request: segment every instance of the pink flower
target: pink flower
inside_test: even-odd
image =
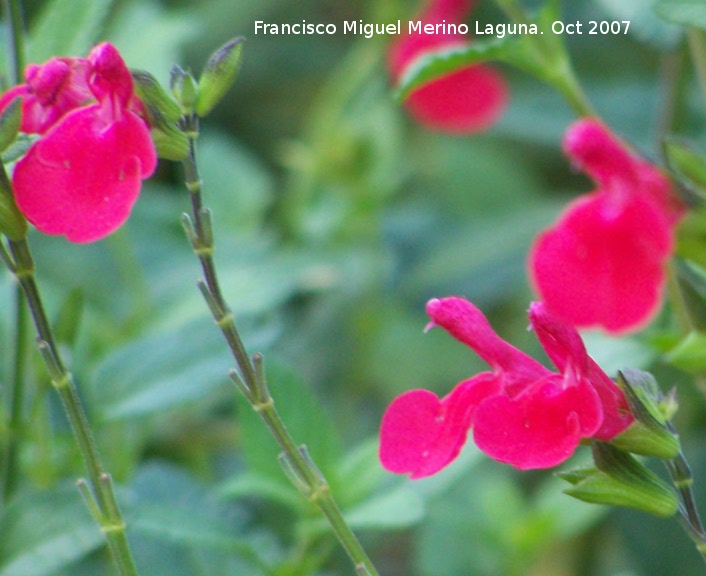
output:
[[[640,328],[650,321],[659,309],[666,280],[665,264],[673,252],[675,229],[685,209],[677,202],[670,181],[659,169],[639,157],[597,120],[588,118],[578,121],[568,129],[564,142],[564,150],[574,164],[587,173],[599,185],[595,191],[572,202],[555,225],[539,235],[530,253],[529,260],[532,282],[547,305],[566,322],[579,327],[599,326],[612,333],[620,333]]]
[[[16,96],[22,97],[22,131],[43,135],[15,166],[12,180],[17,204],[21,212],[41,231],[48,234],[64,234],[72,242],[91,242],[102,238],[119,228],[127,219],[139,193],[142,179],[149,177],[156,169],[157,157],[148,126],[140,115],[142,104],[134,94],[131,74],[114,45],[104,43],[95,47],[87,58],[55,58],[41,65],[29,65],[25,72],[27,84],[15,87],[0,98],[0,111]]]
[[[576,330],[557,319],[543,303],[532,303],[528,317],[543,347],[560,372],[553,372],[500,338],[493,330],[481,312],[469,302],[457,297],[430,300],[426,308],[431,320],[429,327],[440,325],[455,338],[473,349],[492,369],[461,382],[441,400],[432,392],[421,389],[408,391],[394,400],[383,417],[381,428],[380,460],[390,472],[410,474],[410,478],[420,478],[436,473],[454,460],[465,443],[468,431],[473,429],[473,438],[478,447],[491,457],[520,469],[546,468],[556,466],[570,457],[582,439],[593,438],[608,441],[627,428],[633,420],[622,392],[588,355]]]
[[[411,115],[422,124],[432,129],[459,134],[483,131],[496,122],[506,106],[507,98],[507,88],[501,75],[489,67],[481,65],[472,65],[437,79],[413,91],[405,102],[405,106]],[[388,56],[388,64],[393,81],[397,82],[415,60],[431,51],[467,44],[464,35],[453,33],[427,34],[423,32],[403,35],[392,44]],[[431,0],[417,20],[421,20],[423,24],[460,25],[473,6],[471,0]]]

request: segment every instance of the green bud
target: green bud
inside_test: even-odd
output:
[[[178,103],[167,92],[153,75],[146,71],[140,70],[131,70],[136,92],[138,96],[145,105],[150,123],[154,125],[153,118],[161,123],[165,122],[176,124],[182,116],[182,110]]]
[[[626,430],[611,440],[613,445],[623,450],[637,454],[667,459],[675,458],[680,453],[680,445],[678,437],[668,425],[668,420],[676,410],[673,396],[665,399],[658,387],[654,378],[649,373],[635,370],[627,370],[618,373],[617,382],[625,394],[629,407],[636,420]]]
[[[200,117],[206,116],[222,98],[235,81],[240,67],[244,38],[238,37],[226,43],[211,55],[203,71],[199,80],[198,94],[195,106],[195,112]]]
[[[198,84],[191,73],[183,69],[177,65],[174,65],[171,70],[170,85],[171,90],[177,101],[180,105],[183,113],[190,114],[193,112],[197,97],[198,88]]]
[[[156,148],[157,156],[162,159],[176,161],[182,161],[188,156],[190,149],[190,143],[188,137],[179,129],[173,125],[166,125],[160,128],[154,127],[151,130],[151,136]]]
[[[136,91],[145,106],[145,110],[151,129],[151,135],[159,158],[176,161],[180,161],[186,158],[189,152],[189,139],[177,125],[182,116],[182,110],[180,106],[167,92],[152,75],[145,71],[133,70],[132,74],[135,81]]]
[[[10,102],[10,104],[5,108],[0,116],[0,152],[4,152],[16,139],[19,131],[22,115],[22,99],[18,96]]]
[[[593,442],[593,453],[596,467],[589,467],[558,473],[558,476],[574,485],[563,492],[584,502],[625,507],[635,509],[663,517],[673,516],[678,510],[677,496],[670,487],[629,454],[606,443]]]

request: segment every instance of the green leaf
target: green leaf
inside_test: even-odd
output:
[[[202,398],[228,382],[227,372],[232,362],[218,330],[210,322],[202,321],[182,326],[177,330],[172,327],[132,342],[112,352],[97,368],[92,377],[93,389],[93,402],[104,419],[120,419],[140,417],[160,412]]]
[[[706,334],[701,332],[692,331],[673,348],[669,353],[665,355],[665,360],[676,367],[689,372],[700,374],[706,372]]]
[[[130,527],[134,533],[148,535],[170,543],[220,548],[233,546],[235,541],[232,529],[225,520],[225,515],[215,498],[185,472],[169,465],[160,463],[152,463],[144,466],[138,471],[133,483],[135,501],[132,506]]]
[[[0,576],[49,576],[70,565],[102,546],[104,541],[99,527],[89,514],[74,485],[69,485],[53,490],[48,490],[38,493],[27,493],[14,500],[4,512],[0,526]]]
[[[5,108],[0,115],[0,152],[5,152],[8,148],[17,138],[22,118],[22,97],[16,96]]]
[[[514,38],[506,37],[502,39],[483,42],[475,42],[469,45],[454,47],[432,52],[416,60],[404,73],[397,87],[397,98],[401,101],[408,97],[413,90],[441,76],[452,73],[461,68],[484,61],[493,60],[501,60],[517,42]]]
[[[92,45],[101,37],[104,25],[112,5],[112,0],[104,0],[97,2],[93,0],[52,0],[45,7],[30,33],[28,61],[36,63],[41,63],[55,56],[85,56],[89,51]]]
[[[561,477],[571,483],[573,487],[565,490],[565,493],[584,502],[632,508],[663,517],[669,517],[676,513],[678,506],[676,494],[669,486],[628,453],[618,449],[606,443],[594,442],[592,447],[597,469],[585,468],[579,471],[573,471]]]
[[[182,565],[178,574],[214,574],[213,570],[200,570],[196,568],[197,551],[201,551],[221,569],[235,559],[245,560],[251,566],[247,569],[229,571],[224,569],[224,573],[261,574],[253,568],[261,564],[257,539],[246,533],[245,517],[233,503],[225,506],[213,491],[183,470],[166,463],[154,462],[142,466],[137,472],[131,486],[131,497],[127,513],[130,531],[135,537],[135,554],[140,565],[140,552],[155,556],[162,565],[168,565],[170,558],[164,558],[188,548],[192,554],[184,555],[187,565]],[[173,570],[155,570],[151,573],[174,574]],[[154,559],[150,559],[150,564],[143,563],[153,568]]]
[[[702,202],[706,201],[706,161],[703,157],[703,155],[698,153],[685,143],[673,138],[669,138],[664,141],[664,151],[668,165],[684,183],[688,186],[688,190],[698,194],[698,199]],[[698,187],[698,191],[692,190]]]
[[[693,26],[706,29],[706,4],[701,0],[659,0],[655,6],[656,13],[664,20],[685,26],[691,27]]]
[[[402,101],[416,88],[435,79],[470,65],[485,61],[496,60],[509,64],[545,80],[562,86],[569,62],[562,35],[552,33],[552,23],[559,19],[559,1],[549,0],[531,23],[519,25],[527,28],[515,34],[440,50],[421,57],[412,64],[402,77],[398,87],[397,98]]]
[[[247,472],[238,474],[231,479],[226,481],[218,490],[219,495],[225,499],[236,500],[245,497],[256,497],[281,504],[294,510],[299,510],[302,504],[301,495],[294,486],[283,478],[274,478],[268,475]]]
[[[706,270],[702,267],[694,262],[678,258],[675,259],[676,275],[682,299],[686,308],[694,328],[700,331],[706,331]]]
[[[379,441],[376,435],[368,439],[345,455],[336,470],[337,485],[338,489],[336,495],[339,504],[344,507],[360,502],[370,495],[386,474],[380,463],[378,454],[379,446]]]

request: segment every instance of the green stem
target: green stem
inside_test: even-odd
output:
[[[4,257],[24,294],[35,324],[40,352],[50,375],[52,383],[60,397],[87,470],[91,491],[82,493],[89,496],[89,505],[106,538],[121,576],[137,576],[137,571],[130,551],[125,532],[125,523],[117,506],[110,477],[103,469],[100,457],[89,423],[82,405],[71,373],[66,369],[54,339],[34,275],[34,264],[29,245],[26,239],[20,240],[8,240],[10,262]]]
[[[15,292],[15,320],[14,324],[15,332],[14,336],[15,340],[12,381],[12,389],[10,403],[10,415],[5,464],[3,496],[5,501],[8,501],[16,490],[19,476],[19,452],[23,430],[23,409],[25,393],[25,362],[27,350],[27,306],[21,289],[18,285]]]
[[[237,330],[234,317],[223,297],[213,259],[214,245],[210,213],[203,205],[201,186],[195,155],[195,140],[198,134],[198,117],[188,116],[183,119],[183,130],[190,138],[190,154],[183,162],[186,186],[190,193],[192,210],[191,219],[185,216],[182,222],[193,249],[200,262],[205,278],[199,285],[216,323],[221,330],[239,369],[231,372],[231,377],[266,425],[282,450],[281,462],[285,471],[292,482],[312,504],[318,507],[329,523],[335,535],[353,563],[358,574],[362,576],[379,576],[377,571],[345,520],[330,491],[329,485],[308,454],[305,447],[297,445],[287,430],[277,410],[266,384],[261,355],[255,355],[251,361]]]
[[[21,4],[20,0],[4,0],[4,10],[10,25],[8,34],[9,42],[8,59],[9,57],[8,68],[10,75],[10,80],[13,85],[18,83],[22,77],[25,65],[24,34],[22,12]]]
[[[14,328],[15,349],[10,406],[10,415],[4,475],[3,496],[6,502],[16,490],[19,470],[18,462],[23,420],[22,412],[24,400],[24,390],[25,386],[24,373],[26,353],[26,344],[27,308],[21,288],[18,287],[15,293],[15,308],[16,312]],[[23,27],[22,8],[20,0],[3,0],[3,8],[8,25],[8,58],[7,67],[9,80],[12,85],[19,83],[25,65],[24,32]],[[3,247],[3,258],[8,256]]]
[[[665,462],[673,483],[679,495],[680,501],[679,511],[683,526],[695,545],[702,558],[706,561],[706,531],[701,520],[693,493],[693,478],[690,467],[682,452],[677,457]],[[676,430],[671,430],[676,436]]]

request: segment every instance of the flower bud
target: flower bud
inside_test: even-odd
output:
[[[593,453],[596,467],[581,468],[557,474],[574,486],[563,492],[585,502],[631,508],[663,517],[673,516],[679,507],[676,495],[670,487],[629,454],[606,443],[593,442]]]
[[[194,107],[197,97],[198,85],[192,74],[188,71],[183,69],[177,65],[174,65],[171,70],[170,85],[171,90],[177,101],[180,105],[184,113],[189,114],[193,112]]]
[[[168,122],[175,124],[182,117],[182,112],[179,105],[167,92],[153,75],[146,71],[140,70],[131,70],[136,93],[147,109],[148,119],[152,125],[152,116],[154,115],[159,121]]]
[[[22,98],[18,96],[3,110],[0,116],[0,152],[4,152],[16,139],[19,131],[22,117]]]
[[[189,155],[190,145],[188,137],[175,125],[165,124],[164,126],[158,127],[152,127],[150,134],[155,146],[158,158],[174,161],[182,161]]]
[[[244,38],[238,37],[226,43],[211,55],[199,79],[198,94],[195,105],[195,112],[200,117],[206,116],[222,98],[234,82],[241,64],[241,55]]]
[[[654,379],[649,373],[633,370],[627,370],[618,374],[617,383],[624,392],[635,420],[626,430],[611,440],[613,445],[623,450],[637,454],[667,459],[675,458],[680,453],[680,444],[677,436],[666,423],[676,410],[673,397],[666,401],[660,392]]]
[[[132,73],[137,94],[144,105],[147,118],[150,125],[150,134],[155,146],[158,157],[167,160],[180,161],[186,158],[189,152],[189,138],[178,128],[178,122],[182,116],[182,110],[178,103],[164,90],[157,80],[148,72],[134,69]]]

